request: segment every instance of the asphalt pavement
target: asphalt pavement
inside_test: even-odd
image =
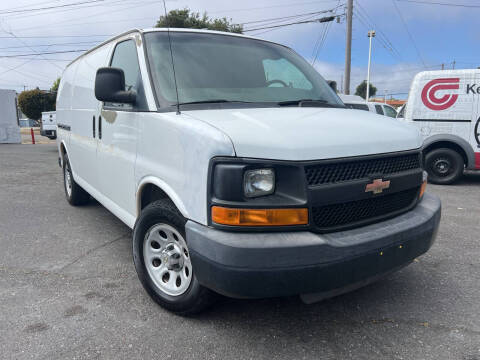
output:
[[[0,145],[0,359],[333,359],[480,359],[480,174],[469,174],[456,186],[429,186],[427,190],[441,196],[443,209],[440,231],[432,249],[406,268],[376,283],[351,293],[311,305],[305,305],[296,298],[245,300],[222,299],[209,311],[192,318],[175,316],[156,305],[146,294],[137,278],[132,259],[130,229],[103,207],[94,201],[83,207],[71,207],[65,199],[55,144],[42,145]]]

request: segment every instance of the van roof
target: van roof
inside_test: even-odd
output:
[[[441,70],[423,71],[416,74],[415,77],[432,76],[438,76],[447,77],[451,75],[460,76],[463,74],[471,74],[473,73],[480,74],[480,69],[455,69],[453,70]]]
[[[182,28],[148,28],[146,29],[132,29],[117,35],[106,40],[89,50],[85,52],[70,62],[66,67],[66,68],[76,61],[89,53],[106,44],[117,39],[135,32],[142,34],[153,32],[164,32],[168,31],[173,32],[187,32],[206,33],[222,35],[239,37],[257,40],[274,43],[274,42],[254,37],[236,33],[218,31],[202,29]],[[281,44],[275,43],[276,45],[286,46]]]

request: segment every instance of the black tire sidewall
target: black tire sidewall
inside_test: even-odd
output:
[[[70,204],[73,204],[72,200],[73,196],[73,176],[71,170],[71,168],[68,156],[67,154],[64,155],[63,166],[63,178],[64,190],[67,200]],[[69,170],[70,168],[70,173],[72,185],[72,190],[70,195],[68,194],[66,181],[65,177],[65,173],[68,165]]]
[[[429,177],[429,182],[436,184],[440,184],[444,185],[451,184],[455,182],[463,175],[464,167],[464,161],[462,157],[459,153],[454,150],[447,148],[438,148],[440,149],[435,149],[427,153],[425,157],[425,169],[428,173]],[[439,157],[443,157],[448,159],[454,167],[454,171],[449,175],[444,177],[437,174],[433,169],[433,161]]]
[[[143,286],[149,295],[158,303],[169,310],[179,313],[190,313],[191,309],[195,308],[202,294],[206,289],[201,286],[195,276],[195,270],[192,268],[192,280],[186,292],[177,296],[172,296],[165,293],[156,286],[148,273],[144,262],[143,249],[146,232],[153,226],[161,223],[169,225],[176,229],[182,235],[186,242],[185,229],[186,220],[165,201],[157,201],[146,207],[142,212],[135,225],[133,235],[133,254],[134,262],[138,276]]]

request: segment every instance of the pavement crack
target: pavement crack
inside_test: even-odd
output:
[[[105,247],[128,236],[130,234],[126,233],[112,240],[102,244],[87,251],[83,254],[79,256],[69,263],[60,268],[60,271],[62,271],[69,267],[73,265],[82,259],[88,256],[92,253]]]

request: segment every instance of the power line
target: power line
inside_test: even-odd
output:
[[[111,34],[109,35],[104,34],[102,35],[95,34],[91,34],[93,35],[55,35],[25,36],[0,36],[0,39],[28,39],[49,38],[68,38],[87,37],[110,37],[115,36]]]
[[[319,11],[307,13],[300,14],[282,17],[273,18],[260,20],[246,22],[235,24],[233,25],[244,25],[256,23],[260,23],[267,22],[273,20],[287,20],[293,18],[305,16],[310,15],[318,14],[323,13],[328,11],[329,10],[325,11]]]
[[[360,15],[364,16],[365,19],[367,23],[370,23],[377,32],[377,35],[379,35],[379,39],[381,43],[382,42],[384,47],[392,53],[392,55],[396,56],[401,60],[402,57],[400,52],[396,49],[392,42],[389,39],[384,31],[382,31],[372,19],[369,15],[365,8],[359,3],[361,2],[357,2],[357,8],[360,12],[359,16]]]
[[[45,52],[39,53],[39,52],[27,54],[7,55],[0,55],[0,58],[12,58],[28,56],[37,56],[53,54],[70,53],[80,52],[84,52],[88,50],[86,49],[82,49],[80,50],[73,50],[59,51]]]
[[[333,2],[338,1],[336,0],[319,0],[315,1],[311,1],[309,2],[297,3],[281,4],[268,6],[252,8],[232,9],[221,10],[213,11],[209,11],[210,14],[215,13],[225,13],[225,12],[229,13],[239,11],[246,11],[257,10],[274,8],[281,7],[289,7],[301,5],[316,4],[320,3]]]
[[[72,43],[73,42],[65,43],[61,43],[41,44],[37,44],[31,45],[34,47],[42,47],[61,46],[70,46],[82,44],[96,44],[99,42],[97,41],[83,41],[85,42],[80,41],[82,42],[78,42]],[[16,49],[23,48],[29,48],[30,46],[23,45],[21,46],[16,46],[4,47],[0,48],[0,50]]]
[[[314,65],[317,59],[319,54],[322,49],[328,35],[331,24],[331,22],[329,22],[324,28],[314,47],[314,57],[312,62],[312,66]],[[338,0],[336,8],[333,10],[335,11],[333,15],[336,16],[336,12],[338,9],[340,5],[340,0]]]
[[[83,1],[75,3],[58,5],[54,6],[45,7],[28,9],[17,10],[3,11],[0,10],[0,15],[7,14],[17,13],[32,12],[46,10],[59,8],[63,8],[72,6],[76,6],[85,4],[103,2],[107,0],[91,0],[89,1]]]
[[[301,21],[290,23],[265,27],[244,30],[244,32],[247,32],[259,30],[276,28],[281,27],[294,25],[301,24],[316,22],[320,22],[320,23],[333,21],[335,18],[335,16],[331,16],[329,17],[317,18],[317,19]]]
[[[398,1],[407,2],[420,4],[429,5],[435,5],[446,6],[455,7],[474,8],[480,8],[480,5],[459,4],[447,3],[435,2],[431,2],[415,0],[395,0]]]
[[[392,0],[392,2],[404,26],[406,31],[408,34],[416,51],[419,58],[425,67],[427,67],[425,62],[419,50],[411,33],[409,30],[408,26],[396,3],[396,0]]]

